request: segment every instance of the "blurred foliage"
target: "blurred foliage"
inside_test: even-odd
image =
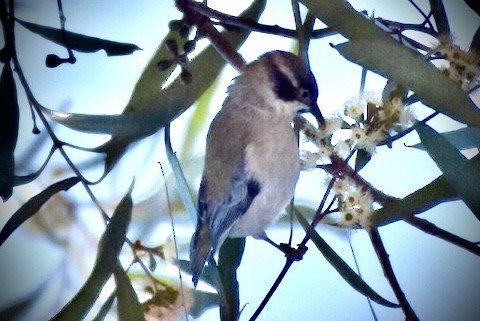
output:
[[[431,15],[416,9],[426,20],[419,24],[406,24],[369,16],[352,8],[348,2],[338,0],[300,1],[309,10],[303,26],[297,14],[297,30],[285,30],[277,26],[267,26],[257,23],[266,7],[266,0],[255,0],[240,16],[230,16],[213,10],[196,2],[177,0],[176,5],[184,14],[181,20],[172,20],[169,25],[171,30],[161,42],[136,83],[129,101],[120,115],[68,113],[44,106],[34,97],[17,57],[14,30],[17,24],[53,43],[66,48],[71,56],[67,59],[47,54],[46,65],[50,67],[77,62],[71,50],[89,53],[104,50],[108,56],[132,54],[140,48],[133,44],[116,42],[76,33],[60,28],[48,27],[14,18],[14,2],[0,4],[0,15],[5,41],[0,57],[3,64],[0,82],[0,99],[2,106],[0,118],[0,195],[5,203],[20,185],[41,182],[39,178],[53,154],[59,154],[68,166],[69,178],[56,179],[11,211],[0,233],[0,246],[32,217],[44,215],[51,198],[78,184],[82,186],[101,215],[105,227],[99,240],[94,266],[82,287],[51,320],[83,320],[92,312],[97,320],[105,320],[115,305],[118,320],[186,319],[185,313],[196,318],[209,308],[219,307],[221,320],[236,320],[241,316],[240,288],[236,272],[241,263],[245,239],[229,239],[220,250],[218,266],[212,256],[202,276],[202,282],[214,288],[216,293],[193,289],[189,283],[160,280],[165,266],[174,266],[184,273],[189,272],[189,262],[177,258],[181,244],[169,241],[149,247],[139,239],[132,241],[127,235],[135,208],[131,196],[134,183],[109,217],[91,188],[96,184],[101,184],[132,144],[165,129],[165,151],[173,172],[167,183],[174,180],[177,188],[171,199],[158,203],[158,192],[145,201],[145,205],[170,215],[180,211],[188,212],[194,222],[196,217],[195,202],[186,170],[191,170],[179,161],[171,143],[170,123],[196,103],[196,107],[187,129],[181,160],[188,163],[197,137],[206,124],[219,74],[228,62],[240,69],[238,51],[253,29],[301,39],[299,48],[308,48],[308,42],[337,33],[347,38],[345,42],[331,46],[347,59],[388,79],[379,103],[369,102],[352,120],[341,119],[339,127],[328,133],[328,120],[323,128],[303,123],[302,133],[320,148],[310,165],[329,174],[332,179],[318,208],[302,205],[289,208],[305,231],[303,246],[311,239],[319,251],[351,287],[374,302],[392,308],[401,307],[408,319],[418,319],[405,297],[395,277],[377,230],[381,226],[403,220],[425,232],[480,255],[477,245],[414,216],[445,202],[461,199],[480,220],[480,165],[478,151],[480,144],[480,112],[470,96],[478,89],[480,58],[477,48],[480,31],[475,34],[470,50],[466,51],[455,45],[442,1],[430,1]],[[337,191],[342,180],[353,182],[353,186],[369,196],[371,212],[366,224],[348,225],[350,229],[365,228],[369,233],[380,263],[399,303],[390,302],[370,287],[335,251],[315,229],[318,222],[341,227],[331,216],[341,214],[344,220],[351,220],[343,208],[349,198]],[[373,159],[375,147],[391,144],[413,130],[418,133],[422,143],[411,146],[428,153],[443,175],[401,199],[385,195],[358,174]],[[54,146],[38,172],[22,176],[17,174],[14,153],[19,133],[19,117],[27,108],[18,108],[17,87],[22,89],[35,115],[40,119]],[[104,173],[98,182],[89,182],[65,151],[65,145],[104,155]],[[383,136],[368,148],[351,138],[346,141],[349,155],[344,161],[332,141],[335,130],[365,129],[367,137],[370,131],[380,130]],[[98,148],[86,149],[60,140],[56,135],[55,123],[79,132],[111,135],[110,139]],[[436,112],[429,117],[411,124],[403,122],[399,113],[383,117],[395,103],[403,108],[418,101]],[[0,319],[20,319],[42,292],[37,289],[23,299],[0,311]],[[464,127],[450,132],[438,132],[425,123],[440,113],[459,122]],[[287,254],[286,265],[252,319],[258,316],[295,260]],[[402,33],[410,30],[430,35],[438,40],[438,46],[422,44]],[[124,269],[122,250],[125,243],[133,253],[129,267]],[[208,38],[210,43],[204,50],[192,56],[197,40]],[[314,16],[328,26],[327,30],[313,30]],[[321,165],[316,162],[322,157],[321,148],[327,148],[329,162]],[[114,289],[106,299],[100,299],[108,290],[107,281],[115,279]],[[435,59],[444,59],[449,67],[441,69],[431,62]],[[469,159],[461,153],[472,148],[477,155]],[[181,74],[172,80],[170,75],[178,68]],[[55,234],[55,226],[44,225],[51,233]],[[223,31],[217,32],[213,24],[223,25]],[[59,16],[64,17],[60,0]],[[141,273],[131,271],[132,267],[138,268]],[[299,2],[293,1],[294,11]]]

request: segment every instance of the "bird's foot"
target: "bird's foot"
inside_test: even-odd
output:
[[[298,244],[298,247],[296,248],[291,247],[289,244],[284,243],[280,243],[279,248],[285,255],[288,258],[295,261],[299,261],[303,259],[304,254],[308,251],[308,247],[302,244]]]

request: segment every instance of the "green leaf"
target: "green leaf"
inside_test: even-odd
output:
[[[104,321],[114,302],[116,297],[115,294],[115,292],[113,292],[104,303],[101,307],[100,310],[97,314],[92,320],[93,321]]]
[[[128,55],[141,48],[133,44],[116,42],[97,38],[84,35],[50,27],[40,25],[23,21],[19,19],[15,20],[30,31],[61,46],[68,47],[73,50],[88,53],[95,52],[103,49],[108,56]],[[67,44],[63,41],[65,36]]]
[[[172,148],[170,138],[170,123],[165,128],[165,144],[167,157],[174,174],[177,184],[177,188],[182,199],[184,205],[191,218],[193,223],[196,224],[197,218],[197,210],[195,205],[193,199],[190,189],[184,175],[180,164]]]
[[[123,198],[115,210],[106,229],[99,242],[97,255],[93,270],[85,283],[69,303],[63,307],[59,313],[50,320],[52,321],[70,321],[83,320],[97,299],[102,289],[114,270],[122,247],[126,238],[129,223],[131,219],[132,205],[131,193],[133,188],[133,182],[128,192]]]
[[[449,143],[447,139],[443,137],[438,133],[427,125],[420,122],[415,125],[417,132],[428,153],[436,163],[439,168],[441,169],[450,185],[458,194],[472,211],[476,217],[480,220],[480,171],[473,167],[471,163],[453,146]]]
[[[423,212],[443,202],[455,200],[459,198],[457,193],[450,185],[444,175],[442,175],[430,183],[400,200],[398,200],[376,211],[373,217],[373,223],[377,226],[382,226]],[[480,154],[471,159],[470,161],[473,167],[478,171],[480,171]]]
[[[166,89],[160,90],[166,78],[169,73],[158,70],[157,64],[161,59],[169,58],[165,43],[172,35],[168,35],[152,58],[135,86],[132,96],[124,111],[121,115],[91,115],[67,113],[61,113],[48,110],[44,110],[52,119],[72,129],[84,132],[108,134],[114,135],[111,140],[95,150],[99,152],[107,153],[105,169],[107,173],[124,154],[129,145],[138,140],[153,134],[187,110],[211,85],[226,64],[224,59],[211,44],[203,51],[189,62],[186,66],[193,75],[192,82],[185,86],[178,77]],[[241,31],[222,31],[222,37],[231,44],[232,48],[238,50],[250,33],[249,29]],[[244,12],[239,16],[257,21],[265,7],[266,0],[257,0]]]
[[[360,171],[371,159],[371,154],[368,152],[362,149],[358,149],[360,150],[357,150],[357,153],[355,161],[355,171]]]
[[[376,26],[373,21],[369,20],[362,14],[353,9],[348,2],[339,0],[325,0],[321,1],[307,0],[301,0],[316,16],[330,27],[337,31],[350,41],[334,46],[344,57],[373,71],[413,91],[423,103],[461,122],[474,126],[480,127],[480,112],[464,91],[452,80],[445,75],[420,54],[402,45],[387,33]]]
[[[183,140],[183,144],[181,154],[181,159],[188,157],[192,153],[192,149],[197,145],[197,141],[200,132],[207,124],[208,117],[210,109],[212,105],[212,101],[214,94],[217,89],[219,81],[217,79],[200,97],[196,102],[196,105],[192,116],[190,122],[186,126],[186,131],[185,136]]]
[[[380,304],[388,307],[397,308],[400,306],[385,299],[378,294],[353,271],[349,266],[310,225],[302,215],[297,211],[295,211],[295,215],[307,234],[325,258],[337,271],[347,283],[360,293],[368,297],[372,300]]]
[[[13,188],[15,180],[14,169],[14,151],[17,143],[19,124],[19,108],[15,83],[9,61],[3,65],[2,73],[0,79],[0,99],[1,103],[0,116],[0,135],[1,139],[0,150],[0,195],[5,203],[10,198],[13,192]]]
[[[216,266],[213,266],[209,264],[205,265],[202,271],[202,274],[200,278],[202,281],[215,288],[217,283],[217,275]],[[191,272],[190,261],[186,260],[179,260],[173,262],[180,270],[186,273],[190,274]]]
[[[194,303],[189,312],[189,314],[196,318],[200,317],[206,310],[217,307],[220,302],[218,294],[211,292],[207,292],[196,289],[193,292],[194,301],[193,299]]]
[[[113,272],[116,284],[116,291],[118,315],[118,321],[145,321],[144,315],[137,297],[136,293],[133,288],[129,278],[127,274],[124,270],[119,261],[114,268]]]
[[[480,148],[480,128],[474,127],[467,127],[452,131],[440,133],[441,136],[445,138],[448,142],[454,146],[459,150],[464,150],[472,148]],[[425,150],[425,146],[421,143],[410,146],[411,147],[416,148],[421,150]]]
[[[71,177],[55,183],[46,188],[45,190],[33,197],[24,204],[12,215],[3,228],[0,232],[0,247],[8,238],[12,233],[28,219],[38,212],[43,205],[54,195],[62,190],[66,191],[80,181],[80,179],[76,177]]]
[[[22,320],[29,310],[31,311],[32,307],[39,298],[44,294],[45,288],[45,284],[41,284],[41,285],[25,296],[16,302],[10,305],[2,307],[2,309],[0,312],[0,320],[7,320],[11,321],[18,320]]]
[[[237,279],[237,270],[241,262],[245,245],[245,238],[227,238],[220,248],[219,253],[218,269],[223,287],[223,293],[225,304],[220,306],[221,321],[237,320],[239,316],[240,310],[239,285]]]

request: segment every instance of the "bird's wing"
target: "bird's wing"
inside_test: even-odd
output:
[[[205,194],[208,193],[208,186],[202,183],[199,195],[199,209],[205,209],[199,213],[205,216],[201,219],[209,225],[212,241],[212,246],[215,251],[219,242],[223,241],[225,235],[230,229],[236,220],[240,218],[247,210],[254,199],[260,191],[260,184],[253,178],[245,173],[244,169],[236,172],[232,178],[228,187],[223,195],[220,199],[208,200],[205,198]]]
[[[210,253],[215,252],[221,244],[235,221],[245,213],[253,200],[260,191],[260,186],[257,181],[241,172],[244,174],[239,173],[234,175],[228,188],[220,199],[212,200],[208,200],[208,185],[202,180],[199,191],[199,207],[197,225],[196,231],[192,238],[190,251],[192,280],[196,287],[205,263]]]

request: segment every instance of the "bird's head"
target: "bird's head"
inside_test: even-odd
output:
[[[318,121],[323,122],[323,117],[317,104],[318,93],[318,89],[314,75],[300,58],[294,54],[282,51],[271,51],[261,56],[255,61],[247,65],[244,70],[242,76],[250,86],[255,86],[256,93],[262,98],[263,102],[261,108],[270,108],[273,112],[286,115],[293,118],[298,112],[310,112],[316,117]]]

